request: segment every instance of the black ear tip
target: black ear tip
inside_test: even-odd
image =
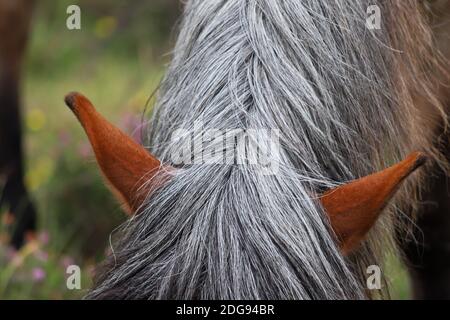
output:
[[[429,157],[425,154],[421,152],[420,151],[417,155],[417,157],[414,166],[414,170],[420,167],[426,163],[427,162]]]
[[[64,100],[66,104],[70,109],[74,110],[74,109],[76,106],[76,96],[80,94],[76,92],[70,92],[70,93],[66,95]]]

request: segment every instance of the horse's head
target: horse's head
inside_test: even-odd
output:
[[[79,93],[69,93],[64,100],[77,117],[86,132],[92,146],[100,168],[114,194],[123,202],[126,209],[131,215],[137,212],[147,196],[169,179],[175,169],[162,163],[120,130],[102,117],[95,109],[89,100]],[[317,197],[328,217],[340,247],[343,254],[348,254],[359,245],[400,186],[402,181],[406,178],[425,162],[426,158],[421,152],[415,152],[402,161],[389,168],[365,177],[341,185],[328,191]]]

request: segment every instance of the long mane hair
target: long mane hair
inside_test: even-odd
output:
[[[181,164],[173,178],[147,198],[139,213],[120,227],[113,246],[113,253],[99,271],[94,288],[88,293],[87,298],[186,299],[361,299],[372,297],[373,293],[366,290],[365,272],[368,265],[382,265],[383,253],[394,248],[392,236],[399,225],[396,216],[402,207],[400,194],[395,205],[388,208],[359,249],[344,258],[336,244],[326,214],[314,196],[330,187],[373,173],[401,159],[412,150],[426,150],[437,157],[432,141],[436,125],[443,122],[442,109],[434,91],[436,67],[431,33],[420,1],[391,0],[330,1],[326,0],[190,0],[186,4],[172,61],[162,82],[149,128],[148,149],[165,163],[172,163],[171,155],[182,147],[190,137],[173,135],[179,128],[194,131],[194,124],[201,119],[204,130],[215,129],[222,130],[262,128],[279,130],[280,154],[273,155],[278,167],[277,175],[261,175],[256,168],[231,164]],[[366,27],[367,7],[377,4],[381,13],[381,29],[370,30]],[[416,182],[403,187],[409,198],[415,191]],[[233,143],[223,147],[226,153],[236,147]],[[194,142],[202,135],[196,132]],[[236,157],[246,157],[242,151]]]

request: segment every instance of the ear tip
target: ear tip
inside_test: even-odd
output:
[[[77,92],[71,92],[67,94],[64,99],[66,105],[67,105],[73,112],[76,106],[76,97],[80,94]]]
[[[414,157],[413,167],[413,171],[418,168],[425,164],[427,162],[429,158],[425,153],[421,152],[415,152],[412,156]]]
[[[74,113],[78,110],[75,110],[81,106],[91,105],[89,101],[85,96],[78,92],[71,92],[66,95],[64,99],[65,103]]]

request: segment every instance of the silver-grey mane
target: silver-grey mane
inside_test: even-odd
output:
[[[412,150],[430,148],[431,133],[425,121],[418,118],[412,99],[419,96],[428,101],[433,99],[432,82],[429,78],[431,39],[418,1],[346,0],[189,0],[186,5],[172,61],[160,88],[153,118],[150,123],[149,149],[165,163],[171,163],[171,155],[179,150],[189,137],[172,135],[180,127],[192,131],[195,122],[201,118],[205,129],[279,129],[281,150],[277,158],[279,169],[273,176],[260,174],[257,167],[198,163],[178,165],[173,178],[148,198],[140,213],[122,226],[114,251],[87,298],[204,299],[364,299],[373,294],[366,291],[364,274],[367,265],[382,264],[381,245],[385,252],[390,246],[394,225],[392,212],[386,212],[360,249],[351,256],[344,258],[335,243],[333,234],[316,196],[329,187],[375,172],[399,160]],[[367,6],[374,4],[380,6],[382,22],[380,31],[366,29]],[[439,114],[438,103],[428,112]],[[228,151],[236,145],[230,144],[223,147]]]

